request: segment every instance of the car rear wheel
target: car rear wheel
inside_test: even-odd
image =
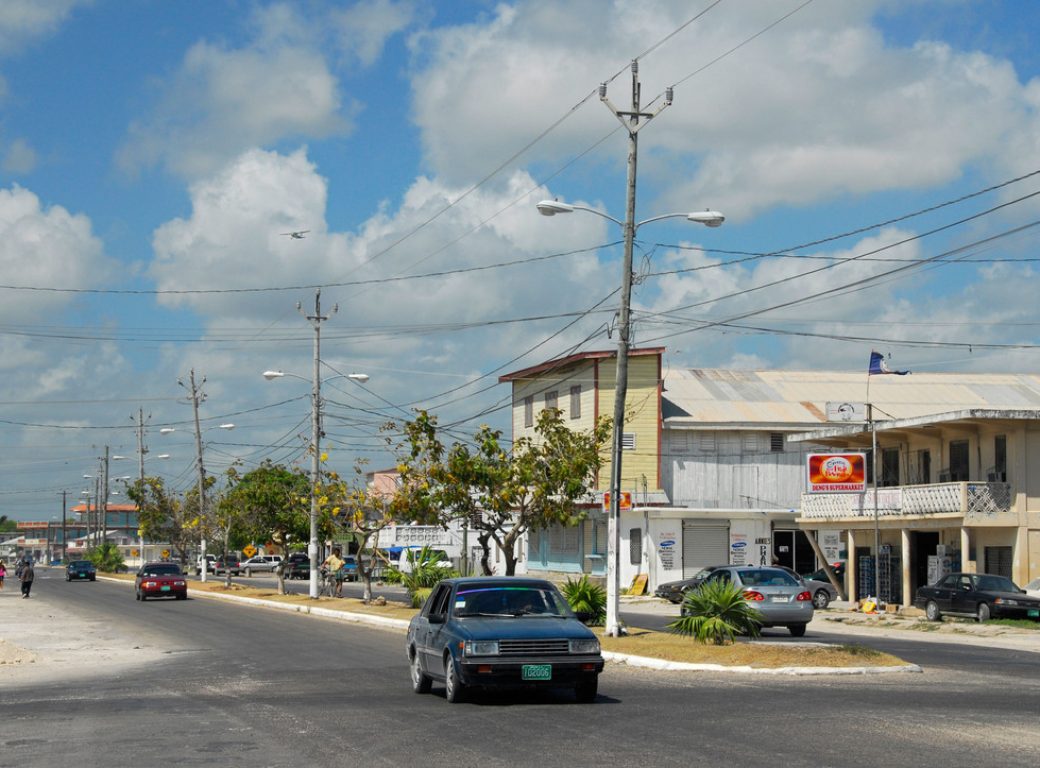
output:
[[[977,621],[981,623],[988,621],[991,617],[991,611],[990,606],[986,603],[979,603],[977,610]]]
[[[458,678],[456,666],[450,654],[445,657],[445,676],[446,698],[451,703],[457,703],[463,701],[465,690],[465,686]]]
[[[575,695],[578,703],[590,703],[594,702],[597,696],[598,688],[598,677],[588,681],[579,682],[575,687]]]
[[[806,631],[806,623],[801,623],[799,624],[793,624],[788,626],[788,630],[793,637],[801,637],[805,635]]]
[[[410,667],[413,691],[417,694],[425,694],[430,692],[431,688],[431,680],[422,670],[418,655],[413,649]]]
[[[934,622],[941,621],[942,615],[936,602],[931,600],[927,602],[925,611],[927,619]]]
[[[829,606],[830,598],[826,590],[820,589],[815,594],[813,598],[813,603],[815,608],[820,610],[825,609]]]

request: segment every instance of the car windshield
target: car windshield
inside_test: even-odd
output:
[[[1021,591],[1011,580],[1001,576],[983,575],[978,578],[977,589],[981,591],[1006,592],[1019,592]]]
[[[69,564],[69,567],[79,568],[86,567],[91,567],[92,563],[89,561],[74,561]]]
[[[739,571],[740,582],[745,586],[798,586],[799,582],[797,578],[785,571],[777,568],[764,568]]]
[[[158,564],[145,566],[142,573],[145,576],[178,575],[182,575],[181,570],[179,565],[174,563],[162,563]]]
[[[706,578],[715,568],[706,567],[699,570],[692,578],[702,580]]]
[[[485,617],[489,616],[538,617],[556,617],[573,615],[570,608],[558,591],[548,585],[534,585],[509,585],[511,586],[486,585],[460,586],[455,595],[454,613],[455,617]]]

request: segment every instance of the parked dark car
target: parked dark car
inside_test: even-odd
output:
[[[145,563],[137,573],[135,579],[136,600],[143,601],[150,597],[174,597],[179,600],[187,599],[187,580],[178,563],[164,562]]]
[[[469,688],[552,687],[572,687],[579,702],[594,702],[604,662],[597,637],[577,618],[556,586],[547,580],[522,577],[469,577],[441,580],[432,591],[421,612],[411,619],[406,640],[406,652],[410,663],[413,690],[417,693],[430,692],[432,680],[444,681],[448,702],[460,702]]]
[[[344,564],[340,571],[343,580],[353,582],[358,580],[359,576],[358,561],[356,555],[343,555]]]
[[[309,579],[310,571],[310,562],[308,556],[304,554],[296,553],[290,556],[286,565],[284,574],[286,579]]]
[[[814,618],[814,608],[812,595],[801,579],[796,575],[780,567],[764,566],[727,566],[714,569],[704,580],[705,584],[715,581],[730,583],[742,588],[745,601],[757,610],[761,616],[760,625],[765,628],[780,626],[786,627],[792,636],[801,637],[805,635],[807,624]]]
[[[65,581],[82,580],[96,581],[96,567],[92,562],[85,560],[76,560],[69,563],[66,568]]]
[[[943,615],[971,617],[982,623],[991,618],[1007,618],[1040,620],[1040,598],[1030,596],[1009,579],[1003,576],[984,574],[953,573],[947,575],[934,584],[919,588],[915,596],[914,605],[925,610],[927,618],[932,621],[940,621]]]
[[[654,593],[656,597],[663,598],[677,604],[682,602],[686,592],[700,585],[707,576],[714,570],[723,566],[708,566],[700,570],[690,578],[659,584]]]

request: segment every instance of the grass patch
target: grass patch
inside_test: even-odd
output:
[[[731,666],[747,666],[759,668],[805,667],[902,666],[905,661],[889,654],[860,646],[845,645],[812,646],[740,640],[728,646],[705,645],[677,634],[630,628],[629,635],[615,638],[603,635],[602,630],[597,631],[604,650],[677,662]]]
[[[1022,629],[1034,631],[1040,630],[1040,622],[1028,619],[992,619],[986,623],[989,625],[1002,626],[1018,629]]]

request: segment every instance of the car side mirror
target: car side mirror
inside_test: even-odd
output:
[[[577,619],[582,623],[586,624],[595,618],[595,613],[590,611],[576,611],[575,614]]]
[[[441,624],[445,623],[446,619],[446,614],[442,613],[432,613],[428,615],[428,619],[429,623],[434,624]]]

